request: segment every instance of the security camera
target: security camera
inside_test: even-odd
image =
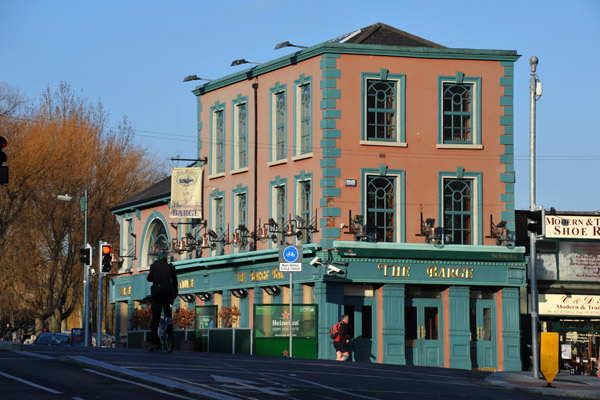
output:
[[[94,269],[90,269],[90,273],[92,277],[96,275],[96,271]]]
[[[310,261],[310,265],[314,266],[312,267],[316,267],[321,264],[322,264],[320,257],[316,256],[318,257],[316,257]]]
[[[327,274],[336,273],[342,273],[342,270],[339,268],[335,266],[331,265],[330,264],[327,268]]]
[[[344,229],[348,227],[345,223],[341,223],[340,225],[340,229]]]

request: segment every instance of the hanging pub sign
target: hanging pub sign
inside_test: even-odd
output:
[[[171,207],[170,218],[202,218],[202,189],[203,185],[202,178],[202,168],[172,168],[171,183]]]

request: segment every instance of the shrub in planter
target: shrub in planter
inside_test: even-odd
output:
[[[218,315],[222,322],[222,327],[232,327],[236,323],[238,319],[241,314],[240,309],[235,306],[231,307],[224,307],[219,311]]]
[[[194,326],[195,314],[194,310],[184,309],[177,309],[173,315],[173,323],[176,328],[183,330],[188,330]]]
[[[137,309],[133,311],[131,316],[130,323],[133,330],[149,330],[150,328],[152,316],[149,308],[142,309]]]

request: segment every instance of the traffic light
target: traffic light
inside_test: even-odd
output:
[[[102,247],[102,264],[101,269],[102,273],[110,273],[112,269],[112,252],[113,250],[111,245],[109,244],[103,244]]]
[[[85,247],[87,248],[83,248],[79,251],[81,255],[80,260],[84,265],[91,265],[92,248],[90,247]]]
[[[545,237],[545,210],[541,207],[539,207],[534,210],[528,211],[527,216],[528,221],[527,226],[527,230],[532,233],[539,237]]]
[[[7,161],[7,156],[4,152],[4,149],[7,145],[7,141],[4,137],[0,136],[0,184],[7,184],[9,180],[8,179],[8,166],[3,166],[2,164]]]

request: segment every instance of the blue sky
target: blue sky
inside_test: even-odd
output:
[[[515,50],[522,56],[515,66],[515,129],[516,209],[529,209],[529,57],[539,56],[538,75],[543,84],[543,95],[537,103],[537,204],[563,211],[600,211],[600,187],[597,176],[600,165],[600,129],[598,124],[600,83],[596,75],[600,67],[600,0],[547,0],[461,1],[423,0],[315,1],[259,0],[210,2],[198,0],[160,1],[0,0],[0,79],[35,101],[47,84],[56,89],[60,81],[67,81],[75,91],[82,90],[92,100],[101,99],[114,125],[125,114],[136,130],[136,138],[165,161],[172,157],[193,158],[196,133],[196,98],[191,92],[197,82],[182,83],[182,79],[191,73],[206,78],[216,78],[244,69],[249,66],[230,67],[231,61],[240,58],[262,63],[292,52],[292,48],[274,50],[275,44],[284,41],[311,46],[380,21],[447,47],[462,48]]]

